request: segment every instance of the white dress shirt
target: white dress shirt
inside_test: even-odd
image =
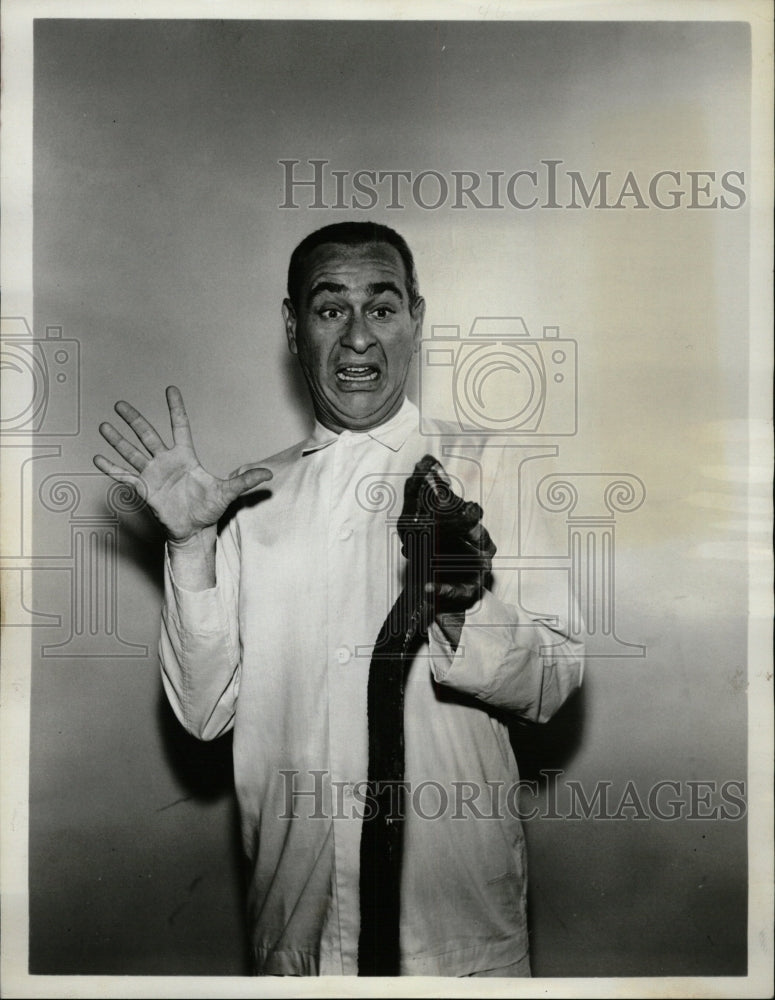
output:
[[[526,870],[523,832],[512,792],[519,778],[502,713],[509,712],[534,722],[546,721],[581,682],[582,646],[568,637],[568,595],[565,589],[535,587],[527,612],[525,578],[542,574],[498,570],[497,557],[536,549],[540,524],[533,504],[518,499],[514,472],[515,452],[497,439],[474,438],[420,434],[418,411],[408,400],[391,420],[368,433],[332,432],[318,424],[309,439],[262,463],[274,477],[247,495],[218,537],[215,587],[198,593],[177,587],[167,560],[160,650],[164,685],[174,711],[189,733],[208,740],[234,728],[234,767],[244,846],[253,866],[249,895],[250,930],[256,972],[268,974],[356,974],[359,931],[359,850],[368,762],[366,695],[371,652],[383,620],[402,587],[403,559],[395,530],[405,482],[417,461],[429,451],[443,463],[457,492],[482,504],[484,524],[498,548],[491,590],[467,616],[458,647],[453,653],[436,625],[409,669],[404,700],[407,797],[401,894],[401,973],[456,976],[512,964],[527,955]]]

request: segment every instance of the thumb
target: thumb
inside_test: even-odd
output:
[[[224,486],[224,490],[228,497],[230,502],[249,490],[272,478],[273,474],[269,469],[262,467],[252,467],[239,472],[235,470],[227,479]]]

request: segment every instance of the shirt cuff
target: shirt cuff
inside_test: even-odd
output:
[[[467,613],[457,650],[453,650],[440,628],[434,622],[428,630],[432,673],[436,682],[473,696],[492,705],[530,717],[537,714],[540,709],[543,668],[541,629],[533,621],[524,619],[516,609],[500,601],[486,590],[479,604]]]
[[[465,623],[461,635],[460,641],[455,648],[434,619],[429,628],[429,643],[433,676],[437,681],[442,684],[452,668],[456,660],[462,656],[462,645],[465,632]]]
[[[187,632],[194,634],[208,634],[221,630],[223,619],[218,585],[201,591],[186,590],[177,583],[174,576],[167,546],[165,544],[165,603],[168,611],[183,628]]]

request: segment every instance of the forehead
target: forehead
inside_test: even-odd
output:
[[[391,280],[406,290],[406,274],[403,261],[398,251],[390,244],[380,243],[352,246],[330,243],[316,247],[305,263],[302,285],[302,294],[306,293],[316,283],[329,279],[354,290],[375,282]]]

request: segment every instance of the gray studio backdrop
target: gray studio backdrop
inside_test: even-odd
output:
[[[156,652],[161,594],[161,538],[149,517],[93,470],[91,455],[105,449],[96,427],[126,397],[166,432],[165,385],[182,387],[203,462],[217,473],[271,454],[307,434],[311,416],[285,344],[279,315],[288,255],[301,236],[320,225],[353,217],[392,223],[414,247],[431,326],[469,327],[476,316],[522,317],[534,341],[552,326],[578,350],[578,379],[573,384],[578,429],[545,426],[543,442],[558,446],[560,469],[592,490],[586,515],[615,521],[615,632],[608,654],[590,658],[584,692],[543,732],[514,737],[524,776],[539,780],[539,805],[556,795],[561,819],[540,816],[528,822],[533,961],[537,975],[742,974],[746,965],[746,827],[740,783],[746,772],[746,515],[738,468],[746,463],[749,45],[746,25],[723,23],[416,23],[43,20],[35,28],[34,157],[35,336],[50,373],[48,409],[39,421],[36,459],[20,472],[20,493],[33,499],[36,556],[30,774],[30,968],[33,973],[244,974],[240,856],[233,808],[229,738],[201,746],[181,732],[161,696]],[[415,199],[409,186],[393,209],[384,185],[373,207],[338,209],[332,170],[342,170],[348,203],[357,170],[502,172],[528,171],[511,193],[534,208],[452,203],[433,208],[440,182],[429,174]],[[639,189],[612,208],[568,204],[570,171],[590,186],[603,170],[615,203],[630,170]],[[591,794],[606,782],[617,818],[568,816],[569,781]],[[296,179],[314,177],[313,159],[326,161],[324,208],[310,208],[314,188],[293,188],[294,207],[283,208],[289,159]],[[658,194],[683,189],[680,205],[660,209],[647,189],[662,170]],[[559,504],[553,514],[561,545],[573,511]],[[605,486],[618,476],[628,484],[611,508]],[[556,208],[547,206],[548,169],[557,171]],[[676,819],[658,818],[647,797],[663,781],[659,812]]]

